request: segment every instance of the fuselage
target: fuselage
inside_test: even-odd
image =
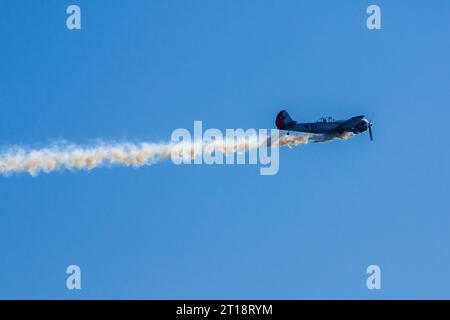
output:
[[[356,134],[362,133],[368,129],[369,121],[362,116],[359,116],[346,120],[320,121],[316,122],[300,123],[293,121],[286,123],[282,130],[290,131],[294,131],[307,133],[324,134],[333,134],[337,133],[341,134],[345,132],[352,132]]]
[[[291,126],[289,126],[284,130],[288,130],[308,133],[325,133],[333,131],[335,131],[339,128],[340,124],[344,122],[345,121],[336,121],[334,122],[320,122],[300,123],[296,123]]]

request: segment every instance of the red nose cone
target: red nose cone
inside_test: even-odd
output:
[[[361,120],[357,125],[357,127],[360,131],[364,131],[368,129],[368,121],[365,119]]]

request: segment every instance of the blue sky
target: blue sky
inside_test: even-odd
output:
[[[205,128],[273,128],[276,113],[283,107],[297,120],[311,121],[328,114],[341,119],[362,113],[373,118],[375,142],[370,143],[367,133],[347,140],[280,150],[280,172],[273,176],[260,176],[258,166],[176,166],[169,161],[138,169],[119,167],[98,169],[88,172],[61,172],[33,177],[23,174],[0,178],[0,298],[151,298],[264,298],[269,299],[330,298],[450,298],[449,212],[448,208],[449,172],[450,63],[450,3],[446,1],[228,1],[99,1],[21,1],[3,0],[0,5],[0,148],[18,145],[37,147],[62,139],[85,145],[97,139],[121,141],[167,141],[175,128],[192,128],[194,120],[202,120]],[[65,10],[69,4],[79,4],[82,11],[82,31],[67,31]],[[66,266],[77,263],[82,269],[82,291],[66,290]],[[375,2],[382,10],[382,30],[372,32],[366,28],[366,7]],[[382,290],[366,289],[366,268],[373,263],[382,267]]]

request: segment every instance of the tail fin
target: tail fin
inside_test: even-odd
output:
[[[280,130],[282,130],[289,124],[295,123],[289,115],[287,111],[284,110],[279,112],[276,118],[275,125],[276,123],[276,127]]]

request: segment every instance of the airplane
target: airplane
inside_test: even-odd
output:
[[[316,140],[316,142],[331,140],[337,137],[341,137],[347,133],[354,134],[359,134],[368,130],[369,132],[370,140],[373,141],[372,127],[373,123],[362,115],[353,117],[347,120],[336,120],[331,117],[321,117],[317,122],[299,123],[291,118],[287,111],[283,110],[278,113],[275,123],[277,129],[287,131],[288,136],[291,131],[315,134],[324,137],[320,140]]]

